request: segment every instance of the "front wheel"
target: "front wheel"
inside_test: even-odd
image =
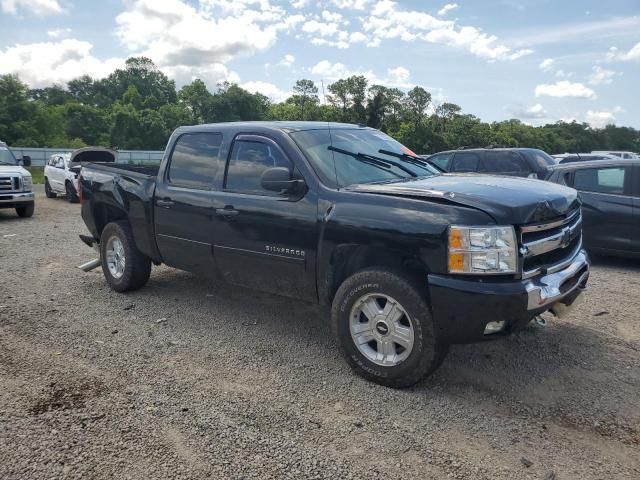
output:
[[[56,198],[57,194],[52,191],[51,187],[47,178],[45,178],[45,184],[44,186],[45,194],[47,198]]]
[[[438,341],[434,324],[426,301],[410,280],[396,274],[381,270],[366,270],[349,277],[339,288],[332,304],[332,327],[345,359],[358,374],[379,384],[395,388],[410,387],[437,369],[442,362],[448,350],[447,346]]]
[[[15,209],[18,216],[23,218],[27,218],[32,216],[34,212],[34,203],[32,202],[22,206],[16,207]]]
[[[116,291],[121,292],[139,289],[147,283],[151,270],[151,261],[137,249],[129,225],[125,222],[113,222],[106,225],[101,236],[100,249],[103,273],[110,287]]]
[[[79,200],[75,189],[71,182],[66,182],[65,187],[66,194],[66,198],[69,203],[77,203]]]

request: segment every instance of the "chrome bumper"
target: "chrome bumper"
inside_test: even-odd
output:
[[[585,250],[580,250],[572,260],[570,264],[563,269],[559,271],[546,275],[529,279],[524,284],[526,290],[528,295],[528,311],[534,311],[549,307],[569,296],[573,299],[581,293],[576,291],[577,289],[584,290],[589,274],[589,259]]]
[[[0,205],[6,203],[11,204],[25,202],[33,202],[35,199],[35,194],[32,192],[20,192],[16,193],[4,194],[5,193],[0,194]]]

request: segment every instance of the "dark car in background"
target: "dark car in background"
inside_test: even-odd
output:
[[[553,155],[553,159],[554,158],[561,164],[577,162],[582,162],[600,160],[617,160],[620,159],[612,155],[603,154],[597,153],[586,153],[582,154],[578,153],[566,153],[568,154]]]
[[[465,148],[441,152],[428,157],[430,161],[447,172],[464,173],[474,172],[543,179],[548,176],[549,168],[557,163],[553,158],[542,150],[530,148]]]
[[[572,187],[579,191],[582,197],[583,233],[584,245],[590,252],[640,257],[640,160],[615,159],[561,164],[552,168],[547,179],[552,182]]]

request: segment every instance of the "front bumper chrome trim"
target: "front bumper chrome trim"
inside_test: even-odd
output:
[[[524,285],[528,296],[528,311],[539,310],[558,302],[572,293],[577,289],[584,289],[589,275],[589,259],[586,251],[581,249],[571,260],[565,268],[543,276],[530,279],[525,281]],[[564,284],[575,279],[569,288],[563,289]],[[576,281],[575,277],[579,274],[580,276]]]
[[[0,204],[6,204],[4,203],[10,204],[24,202],[32,202],[35,198],[35,193],[31,192],[2,193],[0,191]]]

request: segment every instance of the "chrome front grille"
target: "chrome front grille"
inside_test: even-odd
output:
[[[10,193],[15,192],[20,190],[20,177],[2,176],[0,179],[0,193]]]
[[[562,219],[545,223],[528,225],[520,227],[520,237],[523,278],[529,278],[540,273],[552,273],[561,269],[574,258],[582,246],[582,219],[580,210],[575,210]]]

